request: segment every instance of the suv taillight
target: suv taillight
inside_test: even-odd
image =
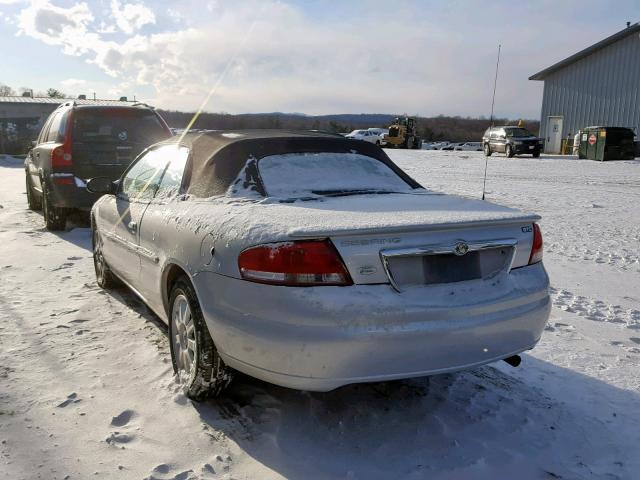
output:
[[[543,257],[543,241],[541,232],[540,228],[537,223],[533,223],[533,242],[528,264],[531,265],[537,263],[541,261]]]
[[[60,170],[58,169],[66,170],[73,165],[72,158],[72,139],[73,111],[69,111],[66,121],[66,125],[64,131],[64,138],[62,144],[54,148],[51,152],[51,165],[53,170]]]
[[[63,144],[54,148],[51,152],[51,164],[53,169],[57,169],[64,168],[72,166],[72,157],[70,149],[70,145]]]
[[[295,241],[265,244],[249,248],[241,252],[238,259],[240,273],[243,279],[255,282],[278,285],[293,286],[347,285],[354,284],[336,249],[329,239],[323,240]]]

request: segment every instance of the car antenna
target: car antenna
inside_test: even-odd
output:
[[[490,128],[494,127],[493,123],[494,107],[497,82],[499,66],[501,49],[501,43],[498,46],[498,51],[494,83],[493,95],[492,99],[490,119]],[[485,164],[483,184],[482,195],[482,200],[485,200],[485,195],[486,181],[488,162],[488,155],[485,155]]]

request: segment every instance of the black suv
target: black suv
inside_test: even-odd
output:
[[[116,181],[134,158],[148,146],[171,136],[171,132],[162,118],[149,106],[142,104],[85,105],[68,102],[58,107],[48,118],[25,160],[26,186],[29,208],[33,210],[43,210],[46,227],[50,230],[61,230],[65,228],[67,214],[72,209],[88,210],[100,196],[86,191],[86,180],[93,177],[106,177]]]
[[[517,154],[531,154],[536,158],[540,156],[540,152],[542,148],[542,140],[524,128],[515,126],[503,126],[499,127],[491,127],[486,130],[482,139],[484,155],[489,156],[495,152],[504,153],[510,158]]]

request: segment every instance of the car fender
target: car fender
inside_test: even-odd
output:
[[[169,275],[175,272],[174,268],[178,268],[186,275],[188,280],[193,286],[199,298],[198,288],[196,284],[193,280],[193,274],[188,266],[180,260],[174,257],[166,257],[161,270],[160,281],[160,288],[164,310],[167,314],[168,318],[169,306],[169,300],[170,292],[168,286]]]

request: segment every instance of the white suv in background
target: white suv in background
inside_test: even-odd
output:
[[[345,138],[364,141],[378,145],[381,145],[383,140],[379,135],[372,131],[368,130],[361,129],[359,130],[355,130],[346,135]]]

